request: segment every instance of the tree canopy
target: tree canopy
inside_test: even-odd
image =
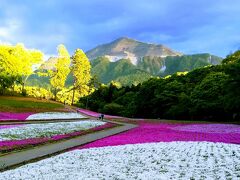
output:
[[[159,118],[172,119],[201,119],[218,121],[223,120],[223,121],[240,120],[240,74],[240,55],[238,50],[237,52],[227,57],[221,65],[212,66],[208,66],[196,69],[187,73],[176,73],[170,76],[163,78],[153,78],[136,86],[135,85],[123,87],[118,87],[111,83],[109,86],[103,86],[90,95],[88,96],[89,104],[89,108],[95,111],[106,113],[126,116],[131,117]],[[84,103],[87,98],[80,98],[80,102]]]

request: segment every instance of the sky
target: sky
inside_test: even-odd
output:
[[[223,57],[240,48],[240,0],[0,0],[0,43],[6,43],[15,44],[20,42],[25,44],[26,48],[34,48],[43,51],[48,57],[57,53],[56,48],[58,44],[63,43],[72,54],[77,47],[87,51],[101,44],[110,42],[120,37],[128,37],[145,42],[165,45],[175,50],[185,54],[204,53],[206,52]]]

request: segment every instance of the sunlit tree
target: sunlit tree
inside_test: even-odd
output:
[[[24,44],[17,44],[16,46],[6,45],[0,45],[0,76],[9,77],[13,79],[15,79],[12,77],[18,77],[17,79],[21,82],[22,86],[22,92],[24,92],[24,86],[28,77],[33,73],[33,66],[42,63],[43,53],[37,50],[25,48]]]
[[[58,57],[57,62],[54,69],[50,73],[51,78],[50,79],[50,83],[54,89],[55,100],[58,91],[64,88],[65,84],[65,82],[70,71],[70,56],[65,46],[61,44],[60,44],[57,49],[58,51]]]
[[[80,95],[83,94],[86,89],[88,89],[88,84],[91,78],[91,72],[90,74],[91,68],[91,66],[89,61],[87,57],[84,52],[80,49],[77,49],[74,54],[72,60],[72,71],[74,78],[73,86],[73,90],[72,105],[74,102],[74,95],[76,90],[79,91]]]

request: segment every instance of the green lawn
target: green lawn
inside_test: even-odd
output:
[[[43,100],[39,100],[32,98],[14,97],[0,97],[0,111],[3,112],[33,112],[58,111],[63,111],[64,107],[62,104],[50,101]]]

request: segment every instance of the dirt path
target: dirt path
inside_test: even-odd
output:
[[[131,129],[137,127],[137,125],[133,124],[124,123],[118,122],[113,122],[117,124],[123,125],[114,128],[89,134],[77,137],[63,141],[50,144],[48,144],[36,147],[36,148],[24,150],[19,152],[13,152],[0,157],[0,170],[2,170],[26,163],[35,159],[42,158],[46,157],[46,156],[54,154],[75,147],[106,137],[120,133]],[[114,121],[109,121],[105,120],[104,121],[108,122],[112,122]]]

